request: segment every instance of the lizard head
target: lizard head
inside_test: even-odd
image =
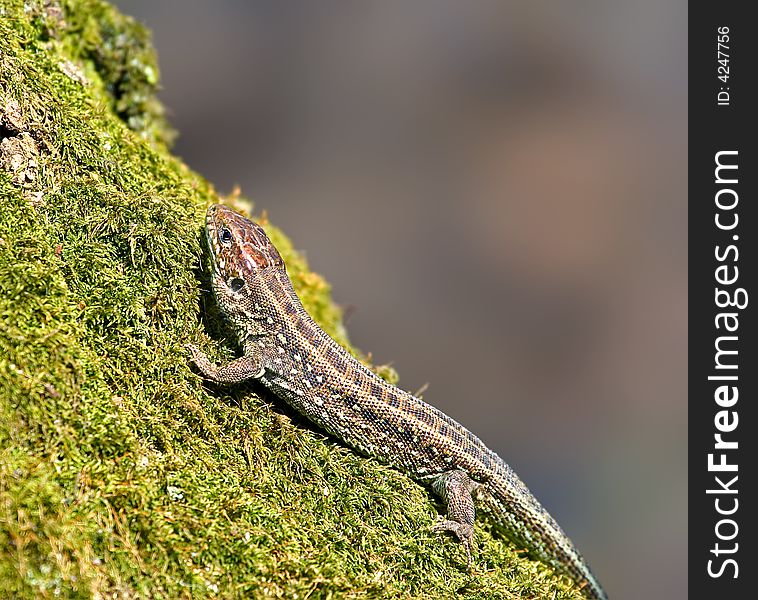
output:
[[[284,263],[280,255],[262,228],[251,220],[222,205],[214,204],[207,210],[205,230],[211,256],[213,271],[213,284],[217,291],[222,293],[227,297],[247,295],[247,288],[260,276],[267,271],[284,269]]]

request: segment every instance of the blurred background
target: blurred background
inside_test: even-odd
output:
[[[345,307],[352,340],[378,363],[392,363],[401,374],[401,386],[413,392],[429,382],[424,398],[466,425],[511,464],[579,546],[613,600],[687,597],[686,407],[687,271],[686,245],[687,3],[683,0],[533,2],[381,1],[355,3],[218,0],[170,2],[116,0],[116,5],[151,28],[162,66],[163,99],[180,134],[175,151],[226,194],[236,185],[286,231],[333,286],[335,299]]]

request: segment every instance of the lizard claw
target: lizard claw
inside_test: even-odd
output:
[[[216,367],[210,361],[205,353],[193,344],[183,344],[184,349],[188,351],[190,355],[189,361],[206,377],[213,379],[216,372]]]
[[[471,525],[451,520],[441,520],[432,527],[432,531],[437,532],[441,532],[448,531],[452,532],[463,546],[467,555],[467,569],[470,573],[472,569],[472,555],[471,551],[474,529]]]
[[[196,345],[187,343],[189,344],[183,344],[183,348],[188,351],[191,356],[191,360],[193,363],[197,363],[198,358],[204,354]]]

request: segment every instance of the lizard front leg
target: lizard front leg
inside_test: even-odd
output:
[[[210,361],[207,355],[194,345],[189,344],[185,346],[190,352],[192,356],[191,360],[206,378],[221,384],[232,384],[241,382],[248,379],[261,377],[264,373],[265,369],[262,365],[262,361],[258,360],[253,356],[247,354],[224,365],[219,366]]]
[[[445,502],[447,509],[447,518],[434,526],[432,531],[451,531],[463,545],[467,554],[467,568],[471,569],[472,561],[471,550],[473,542],[475,511],[474,503],[471,492],[479,486],[464,471],[455,470],[443,473],[432,480],[432,489]]]

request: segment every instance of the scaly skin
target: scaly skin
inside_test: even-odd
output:
[[[529,491],[511,468],[467,429],[442,412],[376,376],[328,336],[305,311],[290,282],[282,259],[260,226],[222,205],[213,205],[207,211],[206,234],[211,255],[213,288],[219,307],[235,329],[244,355],[225,365],[216,367],[200,349],[188,345],[194,363],[206,378],[226,385],[256,378],[308,419],[360,452],[383,461],[430,486],[446,503],[448,516],[433,528],[438,531],[451,531],[466,548],[470,568],[475,510],[472,494],[488,503],[510,539],[535,557],[574,579],[592,599],[606,599],[605,593],[566,534]]]

